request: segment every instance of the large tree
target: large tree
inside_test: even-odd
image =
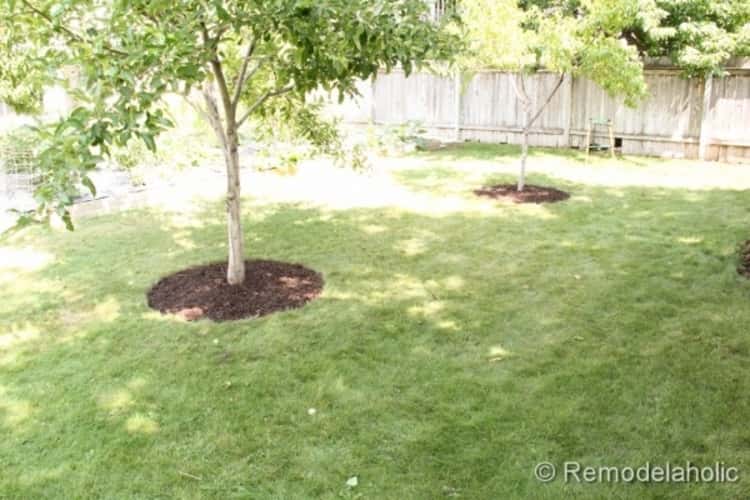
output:
[[[750,56],[750,0],[656,0],[655,4],[660,13],[660,22],[658,27],[649,29],[636,19],[635,23],[624,30],[623,36],[645,56],[658,57],[669,57],[673,64],[681,68],[689,75],[703,76],[710,74],[722,74],[727,61],[734,56]]]
[[[51,126],[39,128],[43,149],[39,157],[44,180],[36,194],[45,210],[55,209],[70,224],[71,186],[81,183],[95,189],[86,174],[115,146],[122,146],[132,139],[141,139],[153,150],[158,133],[172,125],[163,109],[162,98],[169,91],[202,98],[196,104],[210,123],[222,147],[226,164],[229,261],[227,278],[230,284],[241,284],[245,278],[244,255],[240,200],[239,130],[242,125],[268,114],[286,113],[292,121],[305,107],[306,94],[321,88],[344,95],[354,93],[356,80],[372,77],[379,69],[399,65],[406,71],[449,54],[454,43],[437,24],[430,21],[426,4],[421,0],[33,0],[0,0],[0,59],[0,99],[22,109],[33,109],[43,86],[54,83],[66,85],[78,104],[70,115]]]
[[[612,96],[624,96],[626,104],[634,105],[647,94],[643,72],[643,63],[636,49],[626,43],[622,36],[624,30],[636,24],[648,32],[658,25],[661,13],[652,0],[520,0],[466,0],[461,3],[470,50],[465,60],[469,69],[479,67],[512,71],[518,75],[514,85],[517,97],[524,111],[524,120],[520,172],[517,190],[524,191],[529,135],[531,128],[562,85],[565,75],[586,77],[597,83]],[[559,76],[552,90],[536,107],[526,90],[525,75],[551,71]]]
[[[643,57],[668,57],[674,65],[684,70],[687,75],[700,76],[723,73],[724,66],[732,56],[750,56],[750,0],[648,0],[638,2],[639,15],[629,16],[630,21],[623,26],[622,37],[629,44],[637,48]],[[543,10],[554,8],[563,10],[567,15],[578,16],[584,15],[592,4],[585,0],[519,0],[518,5],[525,9],[536,8]],[[621,2],[623,7],[632,8],[633,3]],[[609,2],[614,7],[619,7],[618,2]]]

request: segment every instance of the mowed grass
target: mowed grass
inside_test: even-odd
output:
[[[302,309],[235,323],[184,322],[149,311],[144,293],[160,276],[190,266],[224,259],[226,248],[221,203],[207,204],[194,216],[151,209],[82,220],[73,234],[33,228],[0,240],[0,498],[237,498],[260,499],[365,498],[381,499],[748,498],[750,487],[750,283],[736,274],[738,243],[750,237],[750,192],[589,184],[532,172],[540,158],[595,177],[599,168],[637,170],[647,181],[658,160],[583,161],[574,155],[537,152],[532,158],[530,183],[555,185],[574,194],[568,202],[545,206],[517,206],[475,199],[470,190],[484,183],[513,181],[508,171],[517,151],[506,147],[470,147],[410,158],[392,174],[406,191],[438,204],[451,197],[459,201],[443,211],[400,206],[336,209],[301,203],[245,203],[248,256],[300,262],[325,274],[324,296]],[[539,483],[532,471],[543,460],[559,466],[570,460],[586,466],[633,466],[692,462],[701,466],[720,462],[739,468],[740,482],[729,484]],[[485,161],[485,170],[464,169],[466,161]]]

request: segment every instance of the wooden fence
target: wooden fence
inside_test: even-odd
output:
[[[585,79],[566,77],[562,86],[533,127],[529,140],[532,145],[558,147],[578,147],[583,144],[589,119],[613,119],[616,139],[623,153],[727,161],[750,162],[750,61],[740,59],[723,78],[685,79],[674,69],[653,67],[645,70],[650,96],[636,109],[627,108],[621,100],[611,98],[595,84]],[[359,83],[360,98],[347,101],[334,109],[345,121],[353,123],[399,124],[417,121],[433,133],[449,140],[471,140],[516,144],[520,142],[523,117],[512,84],[513,73],[480,72],[466,85],[458,78],[419,74],[406,78],[402,71],[396,70],[372,81]],[[557,75],[542,73],[527,78],[527,90],[537,106],[545,99],[557,81]],[[62,114],[72,106],[62,89],[49,89],[45,96],[45,113],[52,116]],[[0,133],[30,119],[15,115],[0,102]]]
[[[721,78],[685,78],[675,69],[651,67],[645,71],[650,95],[636,109],[628,108],[621,100],[611,98],[593,82],[584,79],[567,77],[560,89],[533,127],[530,139],[532,146],[577,147],[582,146],[590,119],[609,119],[613,121],[616,140],[623,153],[682,158],[750,162],[750,64],[743,63]],[[520,142],[523,116],[511,82],[514,74],[488,71],[476,74],[467,85],[457,78],[418,74],[407,77],[397,70],[361,85],[362,98],[344,104],[339,113],[348,121],[391,125],[417,121],[434,134],[452,140],[471,140],[516,144]],[[542,73],[526,78],[528,91],[537,106],[547,97],[559,78],[553,73]]]

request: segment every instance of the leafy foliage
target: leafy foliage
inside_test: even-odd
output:
[[[654,18],[644,6],[650,0],[558,0],[554,1],[530,0],[518,3],[513,0],[466,0],[464,13],[467,36],[471,50],[466,65],[527,72],[532,72],[542,69],[586,77],[596,82],[613,95],[623,95],[629,105],[634,105],[647,92],[642,72],[643,64],[636,50],[619,38],[623,30],[634,23],[649,24]]]
[[[355,81],[372,76],[380,67],[391,68],[399,64],[408,73],[421,64],[450,55],[454,40],[426,18],[427,6],[420,0],[377,1],[363,0],[261,0],[257,1],[139,0],[1,0],[0,17],[11,21],[0,29],[0,80],[0,98],[23,110],[32,109],[45,85],[55,82],[66,86],[78,104],[72,114],[56,123],[38,127],[43,149],[41,167],[50,174],[38,193],[42,211],[58,210],[65,214],[71,199],[65,194],[70,183],[87,182],[86,173],[115,147],[120,148],[136,138],[154,151],[158,134],[173,125],[163,110],[163,97],[170,92],[193,97],[198,91],[207,96],[206,113],[226,150],[233,150],[237,128],[247,120],[278,116],[280,112],[296,117],[294,110],[305,109],[307,93],[320,88],[344,95],[356,93]],[[272,97],[287,96],[277,109],[267,106]],[[21,75],[26,85],[22,90],[14,90]]]
[[[721,74],[728,59],[734,56],[750,56],[750,0],[744,0],[633,0],[600,2],[588,0],[519,0],[518,5],[526,12],[537,10],[547,13],[556,12],[568,17],[582,19],[598,12],[608,12],[609,19],[618,19],[626,23],[614,23],[609,27],[620,29],[622,38],[630,45],[636,47],[642,56],[659,57],[669,57],[674,65],[684,69],[687,75]]]
[[[341,139],[338,132],[339,120],[329,119],[323,115],[323,100],[308,100],[302,108],[294,98],[284,98],[277,101],[276,105],[265,110],[262,123],[266,126],[255,127],[255,138],[261,142],[267,144],[276,142],[309,144],[318,152],[324,154],[335,154]]]
[[[643,53],[655,57],[667,56],[690,75],[721,74],[729,57],[750,55],[750,0],[656,0],[655,4],[659,13],[660,25],[655,29],[639,23],[624,31],[625,37]]]
[[[44,65],[40,63],[39,56],[43,49],[28,42],[26,36],[17,24],[3,21],[0,25],[0,80],[0,99],[11,106],[19,112],[32,113],[38,112],[42,97],[44,83],[50,80]],[[8,9],[6,4],[0,4],[0,18],[9,20],[11,13]]]

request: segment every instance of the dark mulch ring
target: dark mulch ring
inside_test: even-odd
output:
[[[516,184],[502,184],[494,186],[481,188],[473,192],[478,196],[489,197],[495,199],[507,199],[517,203],[551,203],[563,201],[570,198],[570,194],[566,192],[553,188],[533,185],[526,185],[523,191],[519,192]]]
[[[264,260],[247,260],[246,265],[246,279],[242,285],[232,286],[226,282],[227,263],[218,263],[187,269],[161,279],[147,294],[148,306],[166,314],[176,314],[190,321],[206,318],[216,321],[225,321],[264,316],[276,312],[300,307],[319,296],[324,286],[324,280],[320,274],[301,265]]]
[[[740,245],[740,250],[739,254],[740,258],[740,263],[738,267],[738,273],[750,279],[750,239]]]

